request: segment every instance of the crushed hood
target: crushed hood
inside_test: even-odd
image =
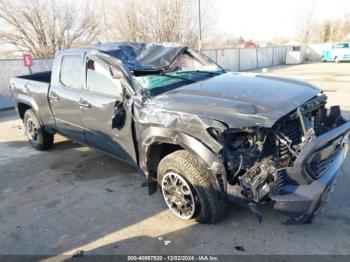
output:
[[[113,42],[87,47],[87,48],[105,53],[117,59],[121,60],[124,65],[131,71],[157,71],[162,69],[170,65],[176,58],[176,57],[187,48],[179,44],[171,43],[150,43],[128,42]]]
[[[152,98],[148,105],[148,109],[155,108],[160,111],[167,111],[199,116],[204,118],[217,120],[226,123],[229,127],[234,128],[258,126],[270,127],[279,119],[295,109],[302,104],[316,96],[320,92],[319,88],[305,82],[289,78],[275,77],[271,76],[242,73],[235,73],[229,72],[203,81],[188,85],[182,87]]]

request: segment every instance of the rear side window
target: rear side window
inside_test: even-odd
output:
[[[116,97],[120,97],[122,90],[121,84],[119,79],[113,79],[110,69],[105,65],[99,64],[97,61],[89,60],[87,64],[87,87],[88,91],[104,95]],[[116,71],[118,69],[112,68]]]
[[[77,89],[81,89],[82,87],[82,67],[83,63],[82,58],[81,56],[67,55],[62,57],[60,73],[60,79],[61,83],[68,87]]]

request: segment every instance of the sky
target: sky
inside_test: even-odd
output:
[[[350,0],[215,0],[218,12],[217,27],[218,32],[225,33],[238,37],[242,36],[246,39],[254,39],[267,40],[276,37],[292,38],[295,34],[298,21],[300,21],[300,17],[313,7],[315,21],[320,21],[328,19],[334,19],[343,17],[345,13],[350,13]]]

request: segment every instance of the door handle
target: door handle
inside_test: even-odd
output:
[[[57,94],[51,93],[50,94],[50,99],[52,99],[54,101],[58,101],[59,100],[59,96],[55,95]]]
[[[83,109],[87,109],[91,107],[91,104],[84,100],[80,99],[78,103],[80,108]]]

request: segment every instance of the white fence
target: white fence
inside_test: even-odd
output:
[[[244,71],[273,66],[285,64],[286,57],[286,53],[292,50],[292,47],[288,46],[277,46],[273,47],[246,48],[221,49],[202,50],[202,52],[224,68],[233,71]]]
[[[24,68],[22,60],[0,60],[0,110],[3,109],[10,108],[14,106],[11,96],[9,82],[10,78],[14,76],[23,75],[29,74],[28,68]],[[51,70],[52,64],[53,59],[34,59],[33,64],[32,71],[35,72],[46,71]]]

